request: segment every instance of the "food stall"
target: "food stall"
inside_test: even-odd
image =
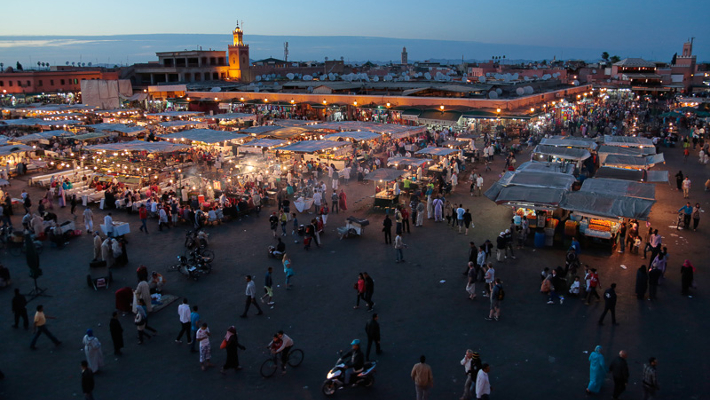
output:
[[[103,123],[99,124],[88,125],[85,127],[92,129],[96,132],[114,132],[122,136],[127,136],[134,137],[143,134],[147,133],[147,131],[144,127],[130,126],[124,124],[108,123]]]
[[[626,169],[647,170],[659,163],[665,163],[664,153],[645,156],[633,156],[613,154],[608,155],[602,165],[602,166]]]
[[[334,163],[336,168],[340,170],[345,169],[351,150],[350,142],[335,142],[331,140],[305,140],[292,143],[286,146],[278,148],[279,153],[284,152],[290,152],[297,153],[297,158],[302,162],[312,161],[325,163],[329,165]]]
[[[451,155],[455,153],[458,155],[462,154],[460,150],[447,147],[438,147],[430,146],[416,152],[415,154],[428,156],[435,157],[439,157],[439,160],[428,168],[428,171],[436,173],[443,173],[444,166],[440,163],[441,157],[445,157]]]
[[[596,244],[613,250],[620,225],[624,218],[639,220],[646,220],[655,201],[655,187],[649,184],[617,179],[595,178],[586,180],[579,191],[567,193],[559,207],[572,212],[571,219],[579,223],[579,231],[587,245]]]
[[[544,162],[553,162],[565,164],[573,164],[575,167],[577,172],[581,171],[583,161],[592,156],[588,150],[579,148],[572,148],[544,145],[537,145],[533,151],[531,157],[531,161]]]
[[[364,180],[373,182],[375,190],[374,199],[374,207],[387,208],[395,207],[399,202],[399,194],[395,192],[394,187],[397,183],[396,180],[407,172],[389,168],[381,168],[368,173],[364,178]],[[394,182],[394,185],[387,186],[390,182]]]
[[[605,145],[601,145],[598,150],[599,161],[600,165],[606,162],[606,158],[610,155],[620,155],[640,157],[656,154],[655,147],[652,146],[636,148],[638,147],[625,147]]]
[[[394,166],[394,168],[399,168],[401,167],[407,171],[412,182],[410,185],[411,189],[415,190],[418,188],[423,188],[427,183],[431,182],[431,178],[424,175],[423,171],[427,164],[428,163],[433,161],[427,159],[410,157],[394,156],[396,157],[390,157],[387,161],[387,166]]]
[[[544,138],[540,141],[539,145],[567,148],[571,148],[584,149],[590,152],[590,153],[598,149],[598,144],[592,139],[587,139],[575,137],[574,138],[567,136],[552,136],[554,137]]]

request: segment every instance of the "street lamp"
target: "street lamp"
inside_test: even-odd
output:
[[[353,104],[355,106],[357,106],[358,102],[357,104],[357,101],[354,101]]]
[[[440,109],[443,113],[444,109],[444,105],[442,105],[444,104],[440,105]]]

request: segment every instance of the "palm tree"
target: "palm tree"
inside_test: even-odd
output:
[[[76,62],[73,61],[71,64],[73,65],[71,66],[75,66]]]
[[[92,62],[89,62],[88,65],[90,68],[92,66]]]
[[[66,65],[69,66],[70,64],[70,62],[68,61],[66,61]]]
[[[39,60],[37,63],[39,69],[40,67],[41,69],[42,64]]]
[[[4,63],[0,63],[0,72],[1,72],[3,71]]]

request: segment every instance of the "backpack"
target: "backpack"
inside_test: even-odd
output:
[[[498,296],[498,300],[500,301],[504,300],[505,296],[505,292],[503,288],[501,286],[499,289]]]

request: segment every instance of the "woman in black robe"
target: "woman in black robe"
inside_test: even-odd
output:
[[[694,272],[694,268],[688,259],[686,260],[681,268],[681,281],[682,295],[690,295],[689,290],[693,282]]]
[[[648,284],[648,276],[645,265],[642,265],[637,271],[636,278],[635,291],[638,299],[644,299]]]
[[[239,343],[237,333],[235,328],[236,327],[232,326],[227,329],[226,335],[224,339],[227,343],[226,347],[227,357],[225,363],[220,372],[224,375],[228,369],[242,370],[242,368],[239,363],[238,353],[238,349],[245,350],[245,347]]]

